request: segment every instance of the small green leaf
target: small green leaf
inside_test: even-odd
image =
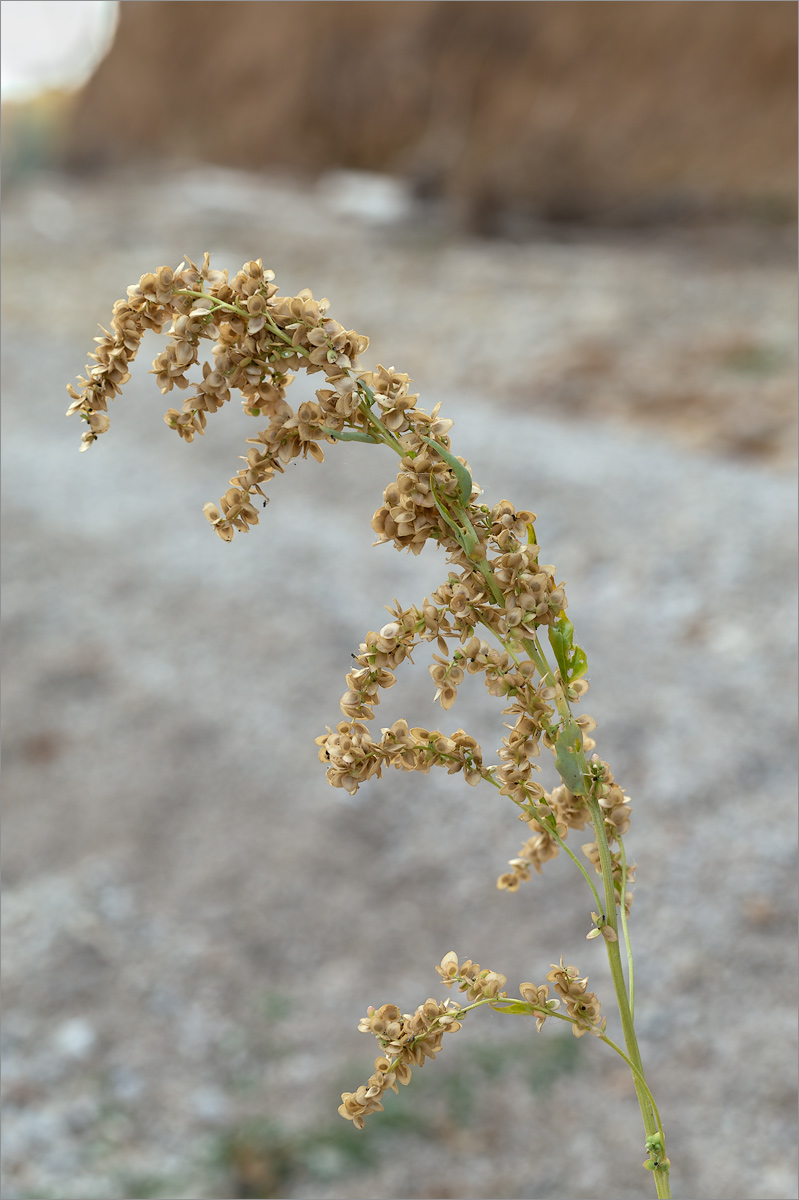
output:
[[[548,635],[560,670],[562,682],[567,683],[582,677],[587,670],[587,658],[582,648],[573,645],[573,625],[563,613],[554,626],[549,626]]]
[[[575,645],[572,655],[570,664],[569,677],[570,682],[580,678],[586,673],[588,665],[587,661],[587,657],[583,649]]]
[[[501,1006],[495,1004],[491,1006],[494,1010],[506,1013],[523,1014],[530,1014],[534,1011],[529,1004],[518,1002]]]
[[[559,733],[555,745],[555,764],[560,777],[574,795],[585,795],[587,790],[580,759],[584,759],[583,753],[582,732],[574,719],[570,718],[564,724]]]
[[[435,450],[439,455],[452,469],[455,474],[459,484],[459,498],[461,505],[468,506],[471,496],[473,480],[466,467],[437,441],[424,435],[420,435],[423,441]]]
[[[549,627],[548,634],[550,643],[553,649],[564,682],[568,680],[569,666],[569,660],[571,655],[573,634],[573,625],[563,613],[555,624]]]

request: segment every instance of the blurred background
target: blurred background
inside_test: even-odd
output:
[[[641,1121],[626,1070],[596,1043],[482,1014],[359,1133],[335,1114],[340,1094],[367,1079],[376,1048],[355,1029],[368,1004],[397,1003],[405,1012],[440,991],[433,967],[450,948],[519,981],[540,981],[563,953],[612,1007],[601,951],[585,939],[590,903],[562,858],[511,897],[494,887],[525,834],[509,805],[451,778],[389,776],[348,797],[327,787],[312,739],[336,721],[350,654],[392,601],[419,602],[446,574],[434,551],[412,560],[371,544],[370,518],[396,468],[380,451],[350,443],[287,471],[252,537],[225,546],[208,532],[201,505],[220,496],[255,425],[232,404],[191,447],[177,442],[160,419],[167,404],[146,372],[160,341],[148,336],[106,438],[79,457],[80,423],[64,421],[67,393],[115,299],[144,272],[210,251],[217,268],[263,256],[285,294],[307,286],[331,298],[333,316],[373,339],[365,358],[411,374],[426,409],[440,402],[490,504],[505,496],[538,513],[538,541],[567,584],[577,639],[588,653],[598,748],[634,801],[636,1024],[670,1144],[674,1194],[710,1200],[795,1197],[796,5],[782,2],[269,2],[2,3],[4,712],[5,808],[3,1197],[559,1198],[643,1195]],[[476,682],[447,715],[434,707],[425,654],[386,697],[377,718],[473,732],[490,762],[503,732],[499,711]]]

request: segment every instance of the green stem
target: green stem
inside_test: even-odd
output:
[[[319,426],[320,430],[326,435],[336,440],[343,441],[358,441],[376,445],[379,444],[377,440],[366,433],[360,431],[346,430],[338,431],[326,426]]]
[[[368,422],[372,425],[374,429],[380,433],[382,442],[390,447],[401,458],[405,456],[406,452],[400,444],[398,440],[382,421],[371,410],[368,405],[361,404],[361,409]]]
[[[619,908],[619,913],[626,950],[628,969],[628,983],[629,1003],[631,1019],[634,1019],[634,973],[632,949],[629,935],[626,908],[626,892],[627,868],[626,853],[621,835],[617,834],[617,839],[620,849],[622,869],[621,888],[621,902]]]
[[[632,991],[629,1000],[622,967],[619,941],[605,942],[626,1045],[631,1064],[634,1069],[633,1078],[647,1136],[657,1132],[650,1092],[645,1083],[643,1068],[633,1022],[631,1005]],[[595,832],[605,893],[605,916],[618,939],[618,926],[611,856],[600,805],[592,791],[586,797]],[[521,640],[543,679],[550,681],[555,693],[555,702],[564,723],[573,719],[567,699],[550,666],[536,636]],[[668,1172],[657,1169],[654,1173],[658,1197],[670,1197]],[[582,753],[577,759],[584,778],[590,777],[585,757]],[[632,957],[626,926],[626,913],[622,920],[629,964]],[[624,899],[622,894],[622,911],[624,906]]]
[[[605,919],[616,934],[616,940],[611,942],[603,938],[608,956],[617,1002],[637,1095],[647,1136],[657,1133],[654,1103],[646,1083],[634,1026],[631,1007],[632,991],[629,1000],[621,962],[616,911],[616,898],[613,880],[612,862],[602,813],[598,802],[592,791],[586,786],[586,798],[595,832],[605,893]],[[548,681],[554,692],[556,706],[565,726],[574,719],[567,699],[534,633],[531,638],[523,638],[521,642],[544,681]],[[657,1169],[654,1173],[658,1199],[671,1197],[667,1170]],[[577,764],[586,782],[590,775],[583,750],[577,756]],[[632,957],[626,926],[626,913],[622,921],[629,964]]]
[[[175,289],[173,294],[178,295],[183,295],[210,300],[213,307],[211,311],[216,308],[222,308],[228,311],[234,312],[238,315],[248,318],[252,315],[248,311],[237,306],[221,300],[203,291],[197,291],[189,289]]]
[[[658,1132],[649,1090],[643,1083],[644,1072],[630,1009],[622,965],[619,942],[604,940],[607,953],[627,1052],[634,1070],[633,1079],[645,1129],[648,1136]],[[618,937],[618,927],[611,855],[604,823],[604,818],[598,801],[592,789],[587,798],[595,833],[606,900],[606,918]],[[671,1197],[667,1173],[658,1169],[654,1173],[658,1197]]]
[[[433,473],[431,471],[430,476],[430,487],[436,507],[440,515],[447,525],[451,530],[462,549],[467,553],[464,543],[464,534],[446,508],[438,494],[434,481]]]
[[[517,665],[520,665],[520,659],[514,649],[514,644],[512,638],[503,639],[490,624],[490,623],[480,616],[479,622],[499,643]],[[556,727],[552,726],[542,717],[539,717],[539,722],[542,728],[553,740],[556,735]],[[525,648],[529,657],[529,651],[526,646]],[[518,649],[518,643],[515,648]]]
[[[210,300],[213,307],[211,311],[218,309],[233,312],[246,319],[250,319],[254,315],[239,306],[222,301],[206,292],[187,289],[175,289],[174,294],[191,296]],[[279,337],[296,353],[309,359],[311,353],[303,347],[295,344],[290,336],[275,323],[267,310],[263,314],[268,327]]]
[[[665,1137],[659,1112],[640,1065],[640,1058],[638,1065],[606,1034],[597,1032],[596,1036],[616,1052],[627,1064],[632,1074],[640,1102],[643,1096],[649,1115],[649,1124],[652,1128],[647,1127],[647,1135],[657,1134],[665,1153]],[[531,1004],[527,1001],[506,997],[495,998],[489,1002],[494,1010],[499,1012],[508,1011],[502,1005],[526,1005],[530,1012],[564,1021],[572,1025],[579,1024],[573,1018],[548,1008]],[[669,1167],[665,1164],[654,1170],[657,1195],[660,1200],[670,1200]]]
[[[600,1034],[599,1038],[613,1049],[626,1063],[635,1077],[637,1077],[648,1098],[657,1124],[657,1129],[665,1145],[665,1136],[663,1132],[662,1123],[658,1109],[653,1096],[648,1086],[644,1077],[632,1061],[616,1043],[605,1034]]]
[[[458,543],[472,565],[472,569],[479,570],[486,582],[496,604],[500,607],[504,607],[504,597],[494,577],[489,565],[485,559],[476,560],[471,557],[471,551],[477,538],[470,521],[468,531],[464,531],[450,515],[437,492],[431,471],[430,478],[430,487],[438,511],[444,521],[452,531]],[[473,541],[472,546],[467,543],[467,537],[471,537]]]
[[[310,352],[293,341],[292,337],[279,327],[267,311],[264,314],[266,323],[272,331],[276,334],[290,347],[292,351],[305,357],[310,359]],[[245,313],[246,316],[250,315]]]
[[[548,680],[555,693],[554,697],[556,706],[560,715],[564,721],[571,721],[573,717],[570,706],[563,689],[548,661],[535,633],[529,638],[522,639],[522,643],[531,659],[535,664],[543,680]],[[589,774],[587,764],[583,753],[580,765],[585,775]]]
[[[484,558],[474,563],[474,564],[483,576],[487,583],[491,592],[493,598],[499,607],[504,607],[505,602],[504,597],[495,579],[488,563]]]
[[[559,846],[574,863],[583,875],[594,896],[600,916],[604,914],[604,906],[595,886],[583,865],[552,826],[546,825],[547,830]],[[500,790],[502,786],[489,772],[482,777]],[[543,824],[540,818],[536,816],[536,820]]]

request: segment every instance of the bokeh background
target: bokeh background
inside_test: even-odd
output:
[[[365,361],[393,364],[455,420],[454,439],[492,503],[505,496],[538,513],[539,541],[569,587],[570,613],[588,657],[599,748],[634,801],[636,1011],[645,1062],[666,1124],[676,1197],[795,1198],[796,5],[780,2],[73,3],[3,2],[3,514],[5,654],[4,1197],[588,1198],[648,1195],[638,1112],[626,1069],[595,1043],[497,1016],[475,1017],[359,1135],[335,1114],[340,1094],[368,1077],[375,1049],[355,1028],[368,1003],[397,1002],[405,1012],[440,990],[432,967],[451,948],[519,981],[539,981],[562,953],[613,1006],[601,949],[584,939],[590,906],[569,863],[559,859],[512,897],[493,886],[524,836],[510,806],[451,777],[390,775],[349,798],[327,787],[312,739],[335,721],[350,654],[392,601],[419,602],[445,575],[434,551],[412,560],[371,546],[370,518],[395,468],[368,446],[335,446],[323,466],[301,462],[276,482],[260,526],[228,547],[211,535],[200,509],[223,491],[254,425],[231,405],[191,447],[178,442],[160,420],[166,405],[146,371],[159,342],[148,337],[106,438],[79,457],[80,424],[65,421],[66,383],[81,371],[97,324],[141,273],[210,251],[217,267],[263,256],[284,291],[329,295],[335,317],[373,339]],[[421,655],[385,699],[377,724],[396,720],[476,733],[489,759],[503,732],[499,711],[477,683],[441,715]]]

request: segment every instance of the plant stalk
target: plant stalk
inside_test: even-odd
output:
[[[647,1137],[659,1133],[662,1141],[664,1136],[658,1124],[648,1094],[641,1081],[644,1076],[643,1067],[629,1003],[621,959],[620,944],[617,940],[613,942],[605,942],[627,1052],[635,1070],[632,1075]],[[611,856],[600,805],[593,791],[587,798],[595,833],[606,899],[606,918],[618,937],[618,924]],[[668,1168],[658,1168],[653,1171],[658,1198],[671,1198]]]

